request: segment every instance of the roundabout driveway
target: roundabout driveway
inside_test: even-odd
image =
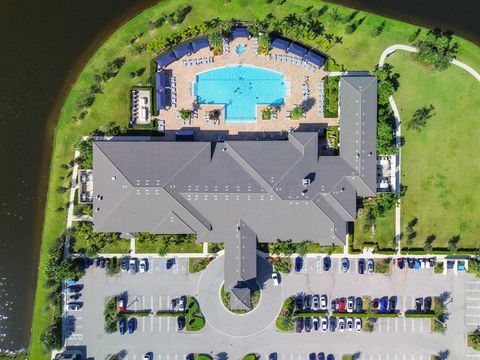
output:
[[[197,292],[202,311],[208,324],[222,334],[233,337],[246,337],[255,335],[263,331],[274,324],[283,303],[283,288],[281,282],[279,286],[275,287],[271,279],[272,267],[264,258],[257,257],[257,281],[261,289],[261,295],[258,305],[251,311],[245,314],[234,314],[225,308],[220,297],[220,290],[224,280],[224,256],[220,256],[207,266],[198,283],[198,287]]]

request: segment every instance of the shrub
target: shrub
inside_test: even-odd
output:
[[[105,306],[104,315],[104,328],[106,333],[111,334],[109,333],[114,333],[117,331],[118,319],[118,314],[117,310],[118,298],[117,296],[112,296],[114,297],[109,298]]]
[[[338,117],[338,103],[339,81],[339,77],[327,77],[324,83],[324,116],[327,118],[334,118]]]
[[[204,270],[207,266],[209,262],[209,259],[207,258],[189,258],[189,272],[192,273],[196,273]]]
[[[391,271],[391,259],[389,258],[385,259],[375,259],[375,265],[374,269],[375,273],[386,274],[390,273]]]
[[[431,30],[424,36],[421,39],[417,40],[415,44],[419,51],[413,56],[416,60],[430,69],[438,71],[446,69],[450,65],[450,61],[455,58],[458,48],[458,43],[452,41],[452,35],[446,32],[442,32],[437,29],[435,30]]]
[[[283,273],[290,273],[292,269],[292,259],[288,257],[274,257],[272,261],[273,266],[275,271],[277,271]]]
[[[60,349],[62,345],[62,337],[61,326],[62,320],[61,315],[55,314],[52,319],[49,325],[45,329],[40,336],[39,340],[42,346],[45,353],[46,353],[55,349]]]
[[[297,104],[292,110],[290,115],[292,120],[299,120],[303,115],[303,110],[300,105],[299,107]]]
[[[294,298],[291,296],[285,300],[283,304],[279,315],[276,320],[276,328],[281,331],[288,332],[293,332],[295,324],[294,323],[294,317],[295,305]]]

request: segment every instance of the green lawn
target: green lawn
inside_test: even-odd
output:
[[[100,254],[125,254],[129,253],[130,249],[130,239],[122,239],[109,243],[108,243],[97,252]],[[71,240],[71,251],[75,253],[83,252],[87,246],[87,239],[80,237],[76,237]]]
[[[399,91],[394,95],[403,124],[407,123],[416,109],[432,103],[435,107],[435,116],[431,118],[425,128],[419,133],[402,126],[402,134],[405,138],[405,144],[402,150],[402,183],[407,186],[406,196],[402,199],[401,210],[402,225],[403,229],[410,220],[418,217],[418,222],[414,229],[417,233],[413,246],[422,248],[425,240],[430,235],[436,235],[432,248],[446,247],[449,239],[456,235],[460,236],[459,248],[479,248],[480,242],[478,235],[480,231],[480,193],[476,190],[480,181],[480,127],[478,121],[480,110],[480,83],[465,71],[453,66],[443,72],[432,74],[409,59],[409,55],[398,53],[388,60],[401,75]],[[480,63],[469,62],[474,66]]]
[[[380,249],[392,249],[392,240],[395,235],[395,209],[387,212],[384,218],[377,219],[375,229],[374,231],[363,231],[366,211],[362,211],[360,216],[359,216],[354,224],[353,243],[354,250],[360,250],[364,247],[375,247],[378,253]]]
[[[274,3],[269,5],[265,0],[235,0],[226,4],[221,0],[200,0],[196,2],[165,0],[126,23],[103,44],[85,66],[69,93],[55,129],[48,195],[46,206],[31,336],[30,358],[36,360],[48,359],[49,355],[44,353],[38,340],[42,331],[49,324],[53,311],[48,309],[47,290],[44,286],[45,278],[42,270],[45,265],[46,253],[52,242],[64,231],[66,211],[54,211],[64,206],[68,200],[68,193],[62,194],[55,190],[60,186],[68,187],[69,170],[62,169],[59,165],[71,162],[73,155],[72,145],[79,137],[113,121],[124,126],[129,122],[129,88],[141,81],[146,84],[149,77],[150,61],[153,55],[134,56],[127,42],[135,35],[144,33],[138,42],[143,43],[171,32],[173,28],[167,24],[154,31],[148,30],[148,22],[157,20],[163,13],[170,13],[181,6],[192,3],[193,9],[179,29],[215,17],[226,19],[233,17],[251,21],[270,13],[277,19],[292,13],[303,14],[305,8],[311,5],[318,9],[327,4],[330,10],[337,8],[343,16],[350,14],[352,10],[314,0],[288,1],[281,5]],[[404,151],[405,183],[410,186],[405,199],[404,218],[416,215],[419,219],[419,238],[428,235],[435,229],[439,244],[452,235],[460,234],[464,243],[476,247],[474,235],[478,230],[478,222],[474,217],[478,212],[479,194],[474,190],[478,180],[478,170],[476,182],[471,170],[478,166],[478,140],[478,128],[473,127],[473,114],[480,113],[478,87],[470,76],[460,70],[452,69],[440,74],[429,74],[422,68],[395,55],[393,63],[401,74],[401,88],[397,96],[403,117],[411,115],[416,107],[431,103],[437,107],[437,115],[423,135],[405,133],[407,142]],[[344,34],[345,24],[330,24],[328,12],[318,18],[328,32],[342,37],[342,44],[335,45],[328,53],[349,70],[368,70],[373,68],[384,48],[395,43],[405,43],[416,27],[387,19],[383,33],[377,37],[371,37],[371,30],[385,20],[378,16],[360,12],[354,20],[365,19],[353,35]],[[72,117],[80,114],[76,101],[92,84],[93,76],[104,71],[107,62],[123,55],[126,59],[125,64],[116,77],[108,81],[83,121],[71,122]],[[480,52],[477,46],[460,39],[460,48],[458,59],[474,66],[480,63]],[[148,69],[142,76],[132,79],[128,73],[144,68]],[[452,196],[454,189],[459,191],[458,203]],[[313,40],[308,43],[317,47],[317,42]],[[441,186],[445,189],[438,191],[432,190]],[[440,209],[448,203],[449,209]],[[464,144],[472,144],[466,150]],[[414,175],[423,180],[414,180]],[[438,225],[447,225],[439,230]],[[461,144],[463,152],[457,150]],[[430,188],[428,181],[435,185]],[[427,180],[431,174],[435,178]]]
[[[203,243],[197,243],[192,240],[179,245],[169,244],[166,249],[168,253],[201,253],[203,250]],[[154,241],[144,241],[142,242],[136,241],[136,253],[158,253],[160,249],[166,245],[162,236],[158,236]]]

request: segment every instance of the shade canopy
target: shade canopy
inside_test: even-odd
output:
[[[249,36],[249,33],[247,28],[245,27],[237,27],[239,28],[235,28],[232,32],[232,38],[247,37]]]
[[[290,42],[284,39],[279,38],[275,38],[271,43],[271,48],[277,48],[285,51],[288,49]]]
[[[177,60],[184,56],[188,54],[193,52],[192,44],[190,43],[177,47],[179,48],[174,49],[173,52]]]
[[[162,71],[156,73],[156,89],[158,90],[156,91],[165,89],[166,85],[166,75],[164,71]]]
[[[323,66],[324,62],[325,62],[325,58],[311,50],[307,53],[307,54],[305,58],[308,61],[318,66],[319,67]]]
[[[156,93],[156,107],[157,111],[164,109],[165,109],[171,105],[168,100],[167,95],[165,90],[157,90]]]
[[[173,52],[170,52],[160,57],[156,60],[157,64],[161,67],[163,67],[167,66],[176,60],[176,58]]]
[[[203,39],[196,40],[192,42],[192,48],[194,52],[196,52],[201,49],[204,48],[210,47],[209,41],[208,38],[201,38]]]
[[[307,49],[293,42],[292,42],[290,46],[289,47],[288,52],[292,53],[300,57],[304,57],[306,55],[307,51]]]

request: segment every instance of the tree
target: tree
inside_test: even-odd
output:
[[[371,34],[372,34],[373,37],[376,37],[380,35],[383,31],[385,27],[386,23],[385,21],[381,21],[383,22],[378,26],[373,29]]]
[[[290,114],[292,120],[299,120],[303,115],[303,111],[302,107],[297,105],[292,110]]]
[[[296,253],[301,257],[303,257],[307,254],[308,250],[308,242],[304,241],[300,243],[297,243],[296,246]]]
[[[61,342],[61,315],[55,314],[50,323],[41,334],[39,339],[45,353],[49,352],[55,349],[60,349],[62,345]]]
[[[395,119],[393,113],[389,107],[383,106],[378,108],[377,125],[377,153],[383,155],[389,155],[396,154],[398,150],[396,145],[395,132]]]
[[[418,52],[414,56],[415,59],[430,69],[438,71],[446,69],[450,65],[450,61],[455,58],[458,48],[458,43],[452,41],[452,37],[451,33],[443,32],[438,29],[431,30],[424,36],[415,42]]]
[[[271,40],[269,35],[264,33],[260,35],[258,39],[258,52],[261,54],[268,55],[270,48],[270,44]]]
[[[398,82],[399,74],[393,72],[393,66],[387,63],[382,66],[376,65],[373,74],[377,77],[378,97],[378,104],[382,106],[383,105],[387,105],[389,102],[389,98],[397,89],[399,85]]]
[[[460,236],[458,235],[451,237],[448,242],[448,247],[449,251],[454,252],[456,252],[458,248],[458,244],[460,240]]]
[[[187,120],[191,119],[191,114],[192,114],[191,110],[185,109],[183,108],[179,110],[180,116],[183,120]]]
[[[216,31],[209,34],[209,40],[211,48],[213,49],[213,53],[216,55],[221,55],[223,52],[223,40],[222,36],[220,32]]]
[[[278,242],[270,244],[270,249],[269,251],[273,254],[279,255],[282,254],[286,256],[288,256],[292,254],[296,251],[296,246],[292,242],[292,240],[287,240],[285,241],[279,240],[276,241]]]
[[[429,106],[425,106],[421,108],[416,110],[407,125],[408,130],[415,130],[419,132],[426,126],[427,122],[427,120],[434,116],[432,113],[435,108],[431,103]]]

